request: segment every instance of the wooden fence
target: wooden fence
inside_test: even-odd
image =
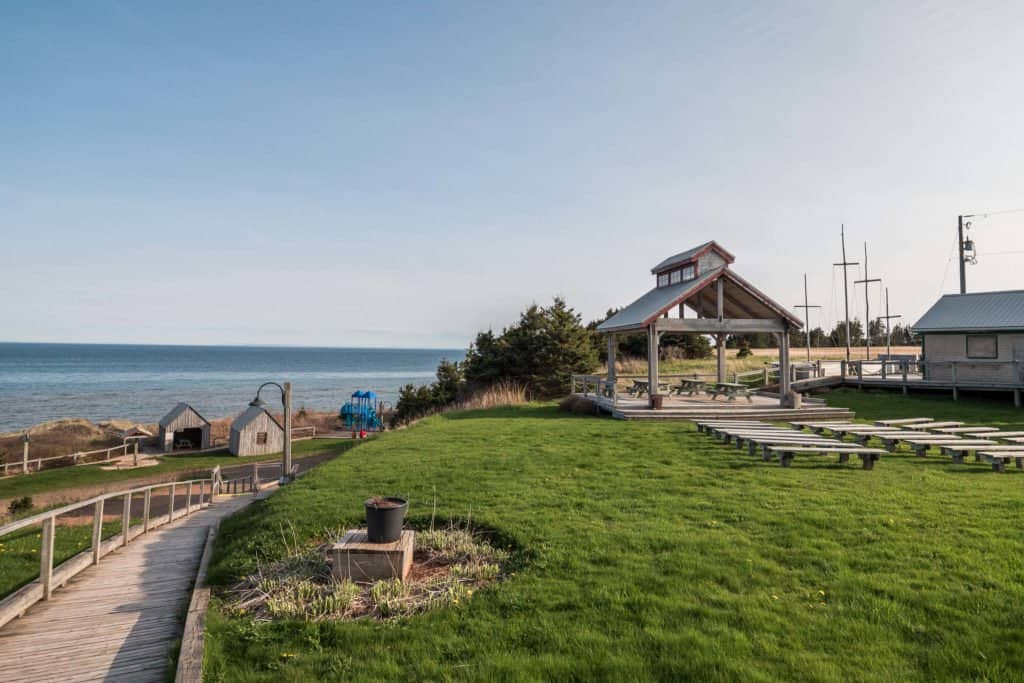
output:
[[[155,528],[208,506],[215,495],[222,490],[223,482],[220,466],[213,469],[209,478],[157,484],[102,495],[41,513],[0,526],[0,538],[20,530],[40,525],[39,544],[40,570],[39,577],[0,601],[0,627],[22,614],[35,603],[49,599],[56,588],[64,586],[71,578],[91,566],[99,564],[101,558]],[[57,527],[56,520],[61,516],[91,506],[93,513],[91,546],[78,554],[54,567],[54,541]],[[123,498],[121,531],[110,538],[103,539],[103,517],[106,500]],[[150,514],[152,491],[167,487],[169,498],[168,513],[154,517]],[[143,510],[141,523],[131,526],[131,504],[133,496],[143,495]],[[183,494],[185,498],[185,507],[175,509],[175,500]],[[254,475],[258,482],[258,469],[254,469]]]
[[[19,461],[0,463],[0,477],[38,472],[44,469],[43,463],[53,463],[47,465],[46,469],[70,466],[100,464],[124,457],[132,453],[137,457],[139,453],[138,441],[134,441],[109,448],[41,458],[30,458],[24,457]],[[312,426],[292,427],[292,441],[312,439],[316,437],[316,427]],[[226,447],[226,443],[196,453],[222,450]]]

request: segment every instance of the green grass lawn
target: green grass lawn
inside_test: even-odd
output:
[[[373,494],[407,494],[412,525],[426,524],[435,503],[439,519],[467,519],[498,532],[514,546],[515,575],[455,607],[393,622],[259,623],[226,613],[216,599],[210,613],[205,667],[208,680],[860,680],[865,681],[1020,680],[1024,663],[1024,537],[1019,529],[1024,473],[995,474],[985,465],[953,466],[947,458],[893,454],[868,471],[827,458],[801,457],[787,470],[698,435],[691,424],[627,422],[567,415],[548,405],[437,416],[367,444],[348,457],[327,463],[292,485],[223,524],[209,578],[221,586],[283,552],[282,538],[313,542],[330,530],[361,524],[363,499]],[[871,417],[918,414],[946,417],[942,403],[838,391],[829,397]]]
[[[39,547],[41,533],[39,527],[31,527],[0,538],[0,598],[38,578],[40,569]],[[72,526],[57,526],[54,540],[55,567],[77,554],[91,547],[92,524]],[[103,539],[106,539],[121,532],[121,520],[104,523]],[[133,519],[132,524],[140,522]]]
[[[57,468],[27,475],[12,476],[0,480],[0,500],[62,489],[136,479],[175,472],[197,472],[205,475],[213,468],[219,465],[225,467],[254,462],[279,459],[280,455],[246,457],[241,458],[225,452],[200,455],[161,456],[159,465],[135,470],[103,470],[100,465]],[[293,442],[293,457],[298,458],[330,452],[343,452],[356,443],[348,439],[315,439]]]

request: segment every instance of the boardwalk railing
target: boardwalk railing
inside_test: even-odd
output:
[[[24,457],[19,461],[0,463],[0,476],[6,476],[38,472],[43,469],[43,463],[58,463],[56,467],[99,464],[121,458],[130,454],[139,455],[138,440],[109,448],[41,458],[30,458]],[[316,427],[312,426],[292,427],[292,441],[311,439],[316,437]],[[210,451],[222,450],[226,443],[205,450]]]
[[[40,572],[38,578],[0,600],[0,627],[22,614],[35,603],[49,599],[56,588],[64,586],[71,578],[91,566],[99,564],[101,558],[155,528],[209,506],[214,496],[222,491],[223,482],[220,466],[213,469],[209,478],[157,484],[102,495],[41,513],[0,526],[0,539],[13,532],[40,525],[39,544]],[[78,554],[54,567],[54,543],[59,517],[91,506],[93,515],[91,546]],[[102,538],[105,501],[122,498],[121,531],[107,539]],[[168,511],[157,516],[151,515],[151,502],[154,490],[168,488]],[[131,504],[134,496],[142,495],[143,505],[141,523],[131,526]],[[177,507],[176,503],[183,495],[184,507]]]
[[[42,469],[43,463],[48,463],[64,461],[66,466],[71,466],[83,464],[94,464],[106,462],[126,456],[134,449],[134,453],[138,455],[138,442],[133,442],[107,448],[62,455],[39,458],[29,458],[25,457],[20,461],[3,463],[0,472],[3,476],[14,473],[24,474],[34,471],[38,472]]]

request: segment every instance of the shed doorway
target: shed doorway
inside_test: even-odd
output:
[[[196,449],[201,447],[202,443],[202,428],[189,428],[178,430],[173,433],[173,449]]]

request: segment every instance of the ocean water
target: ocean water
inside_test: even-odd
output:
[[[463,360],[464,350],[117,345],[0,343],[0,432],[22,429],[44,421],[72,417],[100,420],[113,418],[155,423],[180,400],[188,403],[209,419],[237,414],[246,408],[260,384],[266,381],[293,382],[293,409],[337,410],[355,390],[373,389],[381,400],[395,402],[401,385],[430,383],[440,359]],[[280,402],[279,393],[271,386],[263,393],[269,404]]]

